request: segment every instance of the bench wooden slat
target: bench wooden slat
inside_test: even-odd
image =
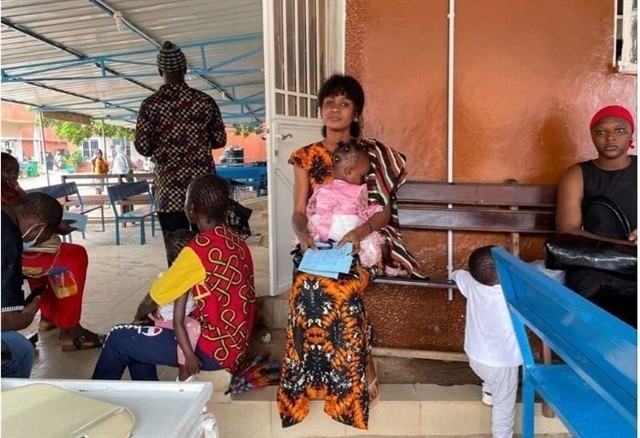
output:
[[[550,234],[555,228],[555,214],[551,212],[537,211],[503,210],[491,209],[482,210],[465,208],[454,209],[431,207],[400,207],[397,214],[402,228],[409,228],[438,230],[498,232],[541,233]]]
[[[453,183],[422,181],[408,181],[398,190],[397,197],[399,224],[401,229],[431,230],[461,232],[496,233],[509,233],[509,249],[515,254],[519,254],[520,234],[534,235],[553,234],[555,229],[555,206],[557,189],[555,185],[535,184],[521,184],[511,180],[506,183]],[[457,289],[454,283],[447,279],[433,279],[423,280],[395,277],[380,276],[375,279],[375,283],[401,286],[440,289]],[[423,351],[417,350],[414,357],[423,357]],[[406,351],[398,351],[398,355],[406,355]]]
[[[374,283],[408,286],[431,288],[458,289],[455,282],[447,280],[428,280],[400,277],[386,277],[382,276],[374,279]]]
[[[452,204],[468,204],[482,206],[530,206],[542,208],[555,208],[557,187],[553,185],[478,183],[452,183],[409,181],[398,190],[397,196],[399,203],[413,202],[417,203]]]

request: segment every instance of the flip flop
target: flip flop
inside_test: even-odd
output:
[[[71,344],[58,342],[58,343],[62,348],[63,351],[76,350],[97,348],[101,347],[104,343],[106,336],[89,332],[88,334],[84,334],[78,337],[74,337]],[[88,337],[92,335],[96,337],[92,339]]]

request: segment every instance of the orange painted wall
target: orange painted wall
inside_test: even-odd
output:
[[[455,15],[454,128],[453,181],[503,182],[510,177],[528,183],[557,183],[560,175],[570,164],[596,156],[588,130],[589,119],[601,106],[620,103],[636,114],[636,76],[615,74],[611,66],[613,46],[613,2],[609,0],[457,0]],[[400,150],[408,156],[409,179],[446,181],[447,149],[447,74],[448,0],[347,0],[346,71],[360,79],[365,89],[364,133]],[[464,300],[459,297],[448,303],[445,292],[376,286],[368,298],[379,342],[386,345],[421,348],[462,349]],[[446,234],[442,232],[407,232],[405,238],[427,276],[446,277]],[[504,244],[504,236],[456,233],[454,237],[454,268],[464,267],[469,254],[475,247],[491,243]],[[529,260],[543,257],[541,238],[523,240],[521,256]],[[398,311],[398,302],[412,303]]]
[[[238,136],[234,135],[234,128],[227,128],[227,142],[225,148],[235,146],[239,146],[244,149],[244,159],[245,163],[250,163],[260,161],[266,161],[266,142],[262,139],[260,135],[253,134],[247,137]],[[214,160],[218,163],[223,153],[223,149],[213,151]]]
[[[37,132],[38,127],[36,123],[36,113],[27,110],[26,106],[7,102],[2,102],[1,108],[2,136],[22,139],[21,143],[23,153],[30,157],[34,157],[34,143],[33,139],[40,136]],[[65,141],[57,138],[53,128],[45,128],[45,143],[47,151],[54,153],[59,149],[75,150],[76,146],[70,145]]]

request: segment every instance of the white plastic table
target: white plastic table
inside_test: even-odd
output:
[[[55,385],[61,388],[78,392],[85,396],[114,403],[128,408],[135,415],[135,424],[132,436],[136,438],[151,437],[195,437],[218,438],[218,430],[215,418],[212,414],[206,412],[206,405],[212,395],[213,390],[210,382],[150,382],[128,381],[88,380],[40,379],[41,380],[3,378],[0,382],[2,391],[35,383],[43,383]]]

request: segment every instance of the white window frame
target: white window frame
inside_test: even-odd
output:
[[[627,74],[637,74],[637,0],[614,0],[614,38],[613,65],[617,72]],[[617,60],[617,42],[619,32],[622,40],[622,48],[620,58]],[[618,15],[618,4],[622,1],[622,14]]]

